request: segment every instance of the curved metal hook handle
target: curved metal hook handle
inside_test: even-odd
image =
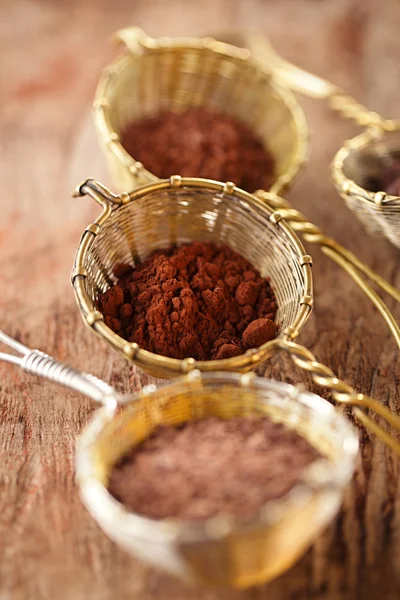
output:
[[[132,27],[124,28],[117,31],[113,36],[113,40],[120,44],[125,45],[128,50],[133,54],[142,54],[145,49],[149,49],[153,47],[156,41],[155,39],[148,36],[140,27],[134,26]]]
[[[46,354],[38,350],[30,349],[1,331],[0,332],[0,341],[20,354],[21,356],[0,352],[0,360],[6,362],[17,365],[24,371],[37,375],[80,392],[98,402],[104,403],[111,398],[117,399],[118,395],[114,389],[103,381],[92,375],[80,372],[58,361]]]
[[[92,178],[88,178],[76,187],[73,193],[73,197],[79,197],[87,195],[91,196],[102,208],[112,205],[120,205],[122,201],[121,197],[113,193],[104,185]]]
[[[358,393],[348,384],[337,378],[331,369],[318,362],[312,352],[300,345],[294,342],[283,339],[278,341],[278,347],[282,350],[287,351],[296,365],[303,370],[310,373],[314,383],[331,391],[334,400],[341,404],[352,406],[354,414],[360,419],[365,426],[373,431],[383,442],[400,455],[400,442],[393,436],[389,434],[366,415],[361,409],[371,409],[394,428],[400,431],[400,418],[379,402],[371,397]]]
[[[81,197],[87,195],[94,199],[103,209],[101,215],[95,219],[94,224],[96,226],[101,226],[107,219],[110,216],[113,206],[119,206],[123,202],[122,197],[112,193],[109,189],[99,182],[91,178],[89,178],[76,187],[73,193],[73,197]]]

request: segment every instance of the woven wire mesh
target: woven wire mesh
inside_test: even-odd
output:
[[[271,223],[269,212],[255,199],[247,201],[236,195],[215,194],[203,189],[189,189],[179,188],[153,191],[121,207],[115,208],[86,253],[84,265],[88,274],[85,285],[93,306],[97,305],[99,295],[117,281],[113,273],[116,264],[125,263],[135,266],[155,250],[194,241],[212,242],[229,246],[247,259],[265,277],[269,277],[277,300],[278,308],[276,319],[280,335],[293,324],[298,315],[302,297],[306,294],[304,273],[298,250],[282,228]]]
[[[226,53],[199,45],[199,39],[195,45],[170,45],[144,50],[141,55],[128,54],[121,57],[106,69],[99,83],[94,108],[95,124],[116,185],[123,192],[158,179],[124,150],[119,140],[125,126],[135,120],[169,109],[178,113],[190,107],[205,107],[234,117],[245,123],[256,133],[275,157],[277,178],[283,177],[282,185],[288,185],[305,160],[307,152],[307,129],[303,113],[291,93],[285,89],[281,89],[257,61],[243,56],[243,51],[231,47],[231,53]]]

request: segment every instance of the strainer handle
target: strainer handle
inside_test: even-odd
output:
[[[342,404],[351,406],[356,417],[369,429],[374,433],[388,446],[400,456],[400,443],[396,437],[391,435],[374,421],[365,413],[365,409],[374,411],[377,415],[383,419],[395,429],[400,432],[400,417],[396,415],[380,402],[370,397],[355,391],[353,387],[337,378],[331,369],[321,363],[318,362],[312,352],[300,345],[287,339],[277,340],[279,348],[288,352],[296,365],[303,370],[310,374],[315,384],[326,389],[330,390],[335,401]]]
[[[0,352],[0,360],[6,362],[17,365],[24,371],[37,375],[80,392],[98,402],[103,403],[112,398],[116,399],[118,395],[114,389],[103,381],[92,375],[80,372],[58,361],[46,354],[38,350],[33,350],[18,342],[0,330],[0,341],[10,348],[18,352],[21,356]]]
[[[142,54],[145,49],[149,49],[156,44],[156,40],[148,35],[139,27],[134,26],[132,27],[124,28],[119,30],[114,34],[113,39],[116,42],[120,44],[124,44],[127,49],[133,54]]]
[[[399,348],[400,348],[400,328],[386,304],[370,285],[367,279],[371,280],[385,292],[391,296],[400,303],[400,291],[393,286],[387,281],[359,259],[350,251],[322,232],[318,226],[308,221],[302,213],[293,208],[287,200],[269,192],[258,190],[255,195],[268,204],[274,211],[270,218],[277,225],[282,218],[297,232],[302,234],[307,242],[319,245],[324,253],[341,267],[354,281],[371,301],[380,313],[387,325]]]
[[[98,204],[104,208],[109,208],[113,205],[119,205],[123,202],[121,196],[114,194],[104,185],[92,178],[88,178],[76,187],[73,193],[73,197],[78,197],[88,195],[92,197]]]
[[[339,87],[324,79],[308,72],[300,68],[281,57],[273,47],[265,35],[246,35],[246,42],[250,51],[268,64],[268,68],[273,71],[274,75],[292,90],[314,98],[327,100],[331,109],[339,113],[345,118],[352,119],[363,127],[378,127],[386,131],[391,131],[399,129],[400,121],[383,118],[377,113],[365,107]]]

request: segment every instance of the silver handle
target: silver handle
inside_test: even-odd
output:
[[[0,352],[0,360],[6,362],[17,365],[24,371],[37,375],[83,393],[97,402],[104,403],[107,399],[112,398],[117,399],[119,395],[113,388],[103,381],[92,375],[80,372],[58,361],[46,354],[38,350],[32,350],[12,338],[0,330],[0,342],[17,351],[21,356]]]

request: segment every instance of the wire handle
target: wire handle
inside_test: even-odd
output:
[[[391,296],[400,303],[400,291],[393,286],[358,258],[350,251],[325,234],[318,226],[308,221],[302,213],[293,208],[288,201],[274,194],[260,190],[255,195],[272,207],[274,211],[270,218],[276,225],[281,219],[285,219],[294,230],[302,235],[307,242],[319,245],[324,253],[345,270],[376,307],[385,321],[399,348],[400,348],[400,328],[388,307],[367,281],[366,277],[372,281],[385,292]]]
[[[276,51],[265,36],[252,35],[243,37],[251,52],[267,63],[274,74],[293,90],[316,98],[328,100],[332,109],[338,111],[346,118],[350,118],[356,121],[359,125],[383,131],[394,131],[400,128],[400,120],[390,120],[382,118],[379,114],[370,111],[338,87],[327,81],[301,69],[282,58]],[[319,245],[324,253],[345,270],[376,307],[385,321],[399,348],[400,348],[400,328],[387,306],[372,288],[362,275],[371,280],[400,303],[400,292],[348,250],[339,244],[333,239],[325,235],[319,227],[308,221],[304,215],[293,208],[286,200],[276,197],[275,202],[275,207],[278,211],[274,217],[276,221],[280,218],[286,219],[293,229],[302,234],[305,240]],[[269,195],[258,191],[258,196],[270,201]]]
[[[272,73],[292,90],[314,98],[327,100],[331,109],[339,113],[345,118],[353,120],[362,127],[376,127],[385,131],[393,131],[400,128],[400,120],[385,119],[377,113],[365,107],[339,87],[324,79],[308,72],[300,68],[281,57],[264,35],[250,35],[245,37],[245,41],[250,51],[256,56],[267,63]]]
[[[348,384],[337,378],[331,369],[318,362],[312,352],[300,345],[285,339],[277,341],[280,349],[288,352],[296,365],[303,370],[310,374],[315,384],[330,390],[335,401],[341,404],[352,406],[354,413],[361,422],[374,433],[388,446],[400,456],[400,442],[393,436],[388,433],[368,417],[362,409],[371,409],[395,429],[400,431],[400,418],[379,402],[371,397],[358,393]]]
[[[80,197],[86,195],[90,196],[102,207],[113,205],[119,205],[122,203],[122,199],[119,195],[114,194],[105,186],[93,178],[88,178],[76,187],[73,193],[73,197]]]
[[[123,204],[123,197],[126,196],[129,198],[128,194],[122,194],[119,196],[113,193],[107,188],[96,180],[89,178],[76,187],[72,195],[74,197],[80,197],[88,195],[96,201],[102,208],[102,213],[97,217],[92,225],[92,233],[98,232],[98,228],[107,220],[111,213],[114,206],[118,206]]]
[[[37,375],[82,393],[91,398],[97,402],[104,403],[111,398],[117,399],[118,395],[114,388],[103,381],[92,375],[86,373],[82,373],[58,361],[46,354],[38,350],[30,349],[12,338],[0,330],[0,341],[17,352],[22,356],[0,352],[0,360],[6,362],[17,365],[23,370],[29,373]]]
[[[134,54],[143,54],[144,48],[150,48],[156,44],[156,40],[147,35],[140,27],[135,26],[121,29],[116,32],[113,37],[114,41],[120,44],[124,44],[129,51]]]

